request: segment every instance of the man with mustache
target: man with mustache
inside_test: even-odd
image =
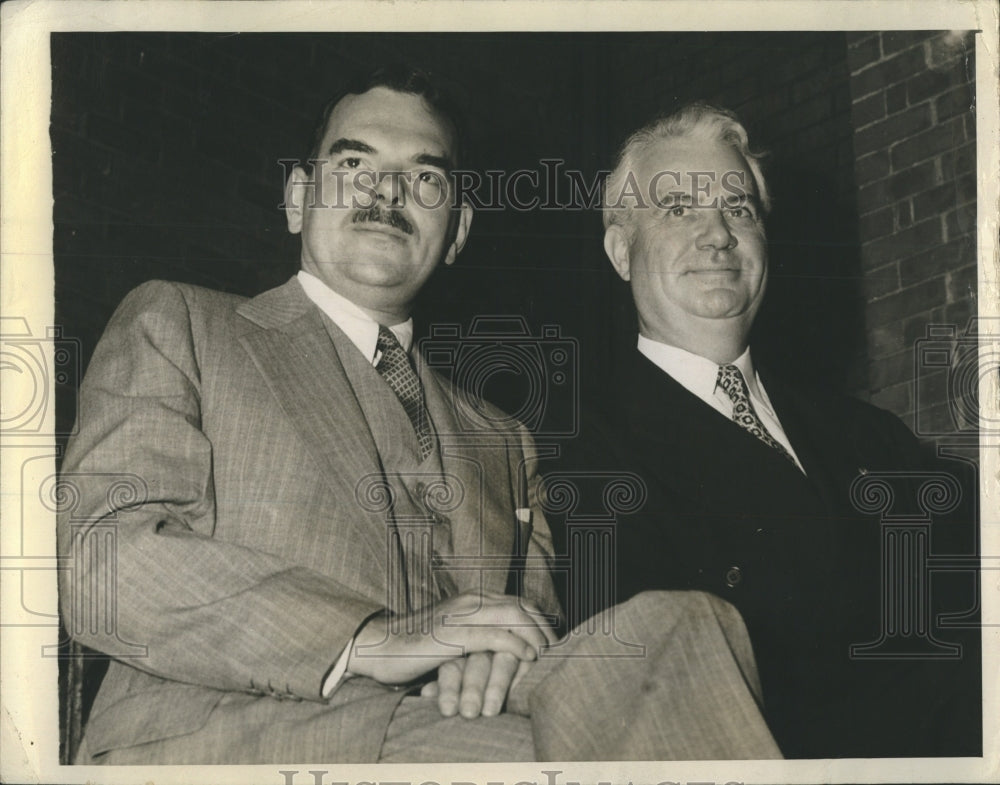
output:
[[[574,471],[629,470],[643,478],[650,496],[639,513],[619,517],[612,574],[587,573],[581,595],[619,602],[649,589],[691,589],[711,592],[733,603],[746,621],[761,672],[767,718],[785,757],[978,755],[980,740],[979,664],[976,634],[946,629],[947,639],[966,638],[962,659],[857,658],[850,648],[879,638],[882,543],[879,520],[852,507],[851,484],[863,473],[888,470],[913,476],[904,504],[918,500],[917,484],[927,468],[916,439],[896,417],[874,407],[821,390],[809,390],[754,365],[749,336],[766,291],[768,254],[765,224],[771,200],[758,156],[751,152],[745,128],[730,111],[695,103],[639,129],[628,138],[605,185],[604,248],[616,272],[630,287],[639,322],[635,347],[611,376],[614,388],[600,416],[582,416],[585,437],[575,444]],[[977,605],[971,580],[949,606],[940,604],[942,587],[935,582],[934,611],[964,612]],[[934,537],[948,538],[949,524],[938,520]],[[562,528],[554,526],[558,550]],[[570,624],[580,620],[570,608]]]
[[[79,763],[157,763],[372,762],[776,757],[777,750],[760,714],[756,671],[741,620],[729,605],[705,594],[645,593],[616,611],[615,623],[624,640],[643,645],[642,656],[622,659],[606,635],[555,640],[560,613],[549,568],[554,551],[542,512],[531,435],[490,408],[481,427],[469,429],[457,420],[453,389],[412,353],[411,304],[438,263],[453,264],[470,231],[471,208],[455,201],[450,175],[459,162],[461,139],[453,112],[424,74],[389,69],[372,75],[327,105],[307,165],[294,168],[285,189],[288,229],[301,235],[301,270],[290,282],[249,300],[185,285],[154,282],[135,290],[118,309],[94,355],[82,388],[79,430],[67,451],[62,482],[75,488],[60,516],[60,549],[83,568],[62,576],[63,617],[82,643],[114,655],[124,640],[146,648],[143,656],[113,659],[89,717]],[[111,580],[118,628],[76,623]],[[104,561],[94,542],[110,529],[115,538],[114,560]],[[124,499],[109,488],[127,479],[135,490]]]

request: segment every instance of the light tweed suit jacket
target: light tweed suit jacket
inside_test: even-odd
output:
[[[248,763],[280,760],[375,761],[392,713],[403,694],[364,678],[348,679],[327,701],[320,696],[323,678],[361,622],[385,607],[390,565],[385,507],[369,503],[358,484],[382,471],[375,443],[331,337],[337,329],[292,281],[250,300],[186,285],[151,281],[130,294],[115,313],[90,363],[81,391],[78,433],[68,446],[61,479],[65,503],[59,517],[60,550],[76,567],[62,575],[61,600],[66,627],[85,645],[115,655],[145,647],[144,655],[113,658],[84,731],[88,755],[184,736],[187,762],[213,760],[221,744],[230,759]],[[537,484],[530,436],[517,424],[475,431],[456,419],[452,387],[418,361],[429,412],[441,439],[444,472],[461,486],[459,506],[450,512],[454,554],[460,558],[483,557],[491,569],[456,571],[457,588],[504,592],[510,563],[521,556],[551,558],[551,537],[537,505]],[[547,570],[526,570],[523,593],[548,613],[560,612]],[[212,716],[213,734],[200,733]]]

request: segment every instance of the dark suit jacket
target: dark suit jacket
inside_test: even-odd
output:
[[[320,694],[324,676],[364,618],[386,607],[388,579],[401,580],[387,538],[391,521],[384,494],[364,482],[383,476],[379,453],[337,348],[347,341],[293,280],[250,300],[186,285],[152,282],[132,292],[115,313],[90,363],[81,391],[79,433],[71,440],[63,467],[58,546],[75,569],[61,573],[61,605],[66,626],[83,643],[113,657],[89,719],[84,739],[90,755],[184,736],[184,760],[158,761],[150,744],[150,762],[273,762],[277,760],[375,761],[388,723],[403,693],[363,678],[349,680],[327,701]],[[429,412],[441,442],[454,557],[486,558],[490,568],[455,572],[457,589],[503,592],[510,577],[504,568],[522,557],[547,559],[552,548],[542,514],[529,515],[537,484],[530,436],[518,425],[471,425],[458,421],[452,387],[418,361]],[[559,612],[551,580],[543,569],[525,573],[523,592],[547,612]],[[200,732],[213,716],[221,731],[210,737]],[[506,422],[493,409],[489,423]]]
[[[851,503],[849,488],[859,473],[886,470],[923,471],[927,466],[916,439],[898,419],[882,410],[845,397],[800,390],[762,373],[766,391],[806,473],[687,391],[635,350],[623,373],[615,378],[616,396],[582,412],[582,436],[566,445],[563,471],[634,471],[646,485],[648,499],[638,513],[620,516],[615,530],[616,574],[604,588],[592,584],[603,579],[592,570],[582,579],[592,590],[566,597],[571,625],[595,609],[576,602],[578,596],[604,597],[613,605],[645,589],[698,589],[712,592],[736,605],[747,623],[761,672],[768,720],[786,757],[979,754],[978,632],[965,633],[963,659],[958,662],[851,661],[849,645],[877,640],[881,626],[880,583],[881,528],[878,516],[861,514]],[[963,611],[975,605],[971,579],[948,610]],[[565,522],[553,526],[558,553],[567,548]],[[583,489],[584,505],[598,506],[595,489]],[[974,526],[968,519],[955,523],[936,522],[935,537],[942,526]],[[950,630],[942,635],[951,641],[963,634]]]

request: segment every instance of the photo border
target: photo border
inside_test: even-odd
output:
[[[50,32],[139,30],[275,32],[422,31],[545,31],[830,30],[948,29],[976,30],[979,284],[979,314],[984,325],[1000,314],[998,272],[996,178],[981,174],[998,172],[997,4],[990,0],[910,2],[896,1],[723,0],[711,3],[679,2],[529,2],[434,0],[423,2],[220,2],[160,0],[41,0],[0,5],[0,123],[0,163],[3,173],[0,206],[0,315],[23,318],[36,336],[54,323],[52,181],[49,117],[51,97]],[[1000,661],[1000,594],[993,571],[983,580],[984,758],[864,760],[465,764],[294,765],[230,766],[96,767],[59,765],[58,659],[39,657],[42,647],[58,644],[56,627],[0,627],[2,710],[0,741],[3,780],[53,782],[260,783],[286,784],[285,771],[299,771],[292,785],[313,782],[309,771],[328,771],[322,782],[540,783],[558,785],[580,782],[908,782],[990,781],[1000,773],[1000,706],[996,663]],[[56,552],[54,519],[20,521],[20,500],[9,489],[20,487],[21,465],[29,455],[56,470],[54,445],[4,436],[0,455],[4,493],[0,502],[1,595],[5,617],[20,596],[20,582],[27,569],[49,570],[51,594],[37,597],[37,604],[56,613],[56,560],[25,555]],[[1000,569],[1000,524],[988,506],[996,501],[1000,456],[996,450],[981,452],[982,546],[984,568]],[[982,379],[979,400],[995,410],[999,396],[996,377]],[[42,430],[54,431],[54,402],[50,398]]]

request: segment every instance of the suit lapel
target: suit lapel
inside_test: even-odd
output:
[[[807,409],[814,406],[812,397],[794,390],[764,370],[757,369],[780,423],[806,473],[807,480],[819,494],[827,507],[834,509],[846,500],[837,498],[842,490],[835,467],[850,463],[850,458],[832,452],[840,440],[836,438],[823,438],[822,432],[827,426],[821,407],[815,407],[815,412]]]
[[[701,506],[706,498],[705,479],[717,475],[720,458],[720,439],[711,435],[740,435],[728,430],[731,425],[718,412],[695,396],[637,351],[633,351],[633,356],[621,392],[618,408],[633,443],[645,445],[643,459],[657,468],[657,480],[671,488],[674,495],[690,499],[693,505]]]
[[[355,498],[357,482],[364,476],[382,472],[374,440],[320,312],[294,279],[241,305],[238,312],[254,325],[240,338],[281,408],[323,470],[323,474],[341,498]],[[426,367],[418,355],[415,364],[423,382],[427,409],[441,444],[442,467],[445,474],[454,477],[463,502],[451,515],[453,553],[463,557],[509,557],[513,548],[515,519],[512,489],[516,487],[508,462],[508,442],[499,430],[472,431],[455,416],[454,389]],[[385,512],[364,512],[359,504],[356,529],[381,563],[385,561]],[[507,569],[458,571],[456,578],[461,590],[479,589],[481,573],[485,591],[504,591]]]
[[[747,473],[747,460],[763,465],[766,460],[773,463],[771,471],[782,472],[793,467],[783,459],[773,461],[777,453],[747,433],[689,391],[635,350],[619,406],[634,442],[645,445],[646,459],[660,469],[660,479],[678,495],[691,501],[692,509],[714,507],[713,494],[732,492],[734,478]],[[806,405],[776,379],[761,377],[781,424],[806,472],[805,478],[829,505],[837,482],[822,448],[822,439],[817,446],[816,427],[808,427],[813,421],[802,410]],[[712,488],[713,476],[721,484]],[[795,468],[795,477],[802,474]]]
[[[418,353],[414,359],[424,387],[425,402],[441,448],[442,467],[449,483],[456,482],[463,499],[461,506],[451,514],[453,551],[456,556],[467,558],[492,557],[510,557],[514,545],[515,502],[510,493],[518,487],[516,478],[510,477],[507,442],[500,431],[470,431],[468,424],[460,423],[455,414],[455,389],[426,366]],[[482,590],[503,592],[506,584],[508,561],[501,563],[487,562],[492,569],[481,570],[458,570],[454,576],[461,591],[478,591],[482,579]]]
[[[237,311],[254,325],[240,339],[274,396],[276,402],[311,452],[325,478],[339,498],[355,499],[358,482],[367,475],[380,473],[380,468],[373,439],[319,311],[304,294],[295,278],[283,285],[243,304]],[[367,511],[359,504],[355,515],[345,516],[356,523],[359,536],[369,545],[380,562],[385,560],[384,512]]]

